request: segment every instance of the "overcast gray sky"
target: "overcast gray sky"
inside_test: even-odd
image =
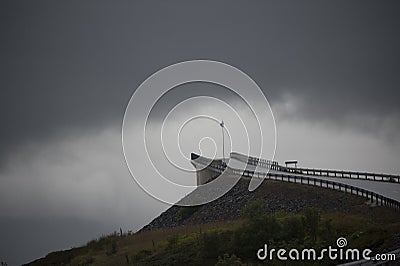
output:
[[[398,32],[400,26],[399,1],[116,1],[0,1],[0,86],[1,90],[0,105],[0,231],[0,258],[12,265],[28,261],[44,255],[50,251],[78,245],[119,228],[137,230],[168,207],[146,195],[131,178],[123,158],[121,143],[121,126],[125,108],[134,90],[152,73],[171,64],[187,60],[208,59],[228,63],[242,70],[255,80],[268,98],[276,119],[278,137],[276,158],[281,162],[286,159],[298,159],[302,166],[338,168],[399,173],[400,131],[400,38]],[[164,110],[170,109],[171,102],[183,100],[183,92],[164,100]],[[197,84],[194,90],[206,94],[215,89]]]

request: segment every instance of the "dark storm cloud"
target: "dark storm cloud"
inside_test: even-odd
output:
[[[266,1],[240,2],[236,1],[182,2],[145,2],[139,3],[124,1],[111,2],[83,1],[2,1],[0,11],[1,43],[1,79],[0,118],[2,125],[0,144],[3,151],[23,140],[44,139],[70,128],[100,127],[113,122],[117,127],[121,122],[125,106],[133,90],[149,75],[160,68],[179,61],[198,58],[219,60],[233,65],[248,73],[265,91],[272,104],[279,104],[284,94],[289,94],[304,102],[301,115],[312,120],[340,121],[347,113],[365,113],[383,117],[388,115],[399,117],[400,52],[400,38],[397,31],[400,25],[398,16],[399,4],[395,1],[306,1]]]
[[[398,32],[400,26],[399,1],[141,1],[38,1],[0,1],[0,164],[0,233],[10,245],[0,245],[0,259],[16,264],[38,257],[52,250],[79,243],[121,227],[137,230],[167,206],[154,201],[137,186],[133,185],[122,158],[120,128],[125,108],[132,93],[149,75],[168,65],[185,60],[208,59],[226,62],[249,74],[265,92],[278,119],[278,158],[281,162],[291,157],[310,167],[329,167],[343,169],[398,172],[399,146],[387,144],[384,139],[399,138],[396,134],[400,128],[400,91],[400,38]],[[179,88],[161,100],[155,111],[163,112],[188,96],[212,92],[223,97],[234,97],[210,85],[188,85],[189,91]],[[17,232],[15,242],[8,232]],[[19,239],[26,242],[21,251]],[[372,133],[384,134],[378,139]],[[345,134],[338,134],[343,127]]]

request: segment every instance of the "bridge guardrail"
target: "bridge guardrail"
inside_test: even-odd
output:
[[[290,175],[282,173],[268,173],[256,172],[248,170],[239,170],[225,166],[211,163],[207,167],[218,173],[222,173],[226,168],[234,174],[239,174],[245,177],[249,177],[250,178],[255,177],[265,179],[278,180],[291,183],[297,183],[332,189],[337,190],[366,198],[372,202],[370,203],[376,203],[377,205],[386,206],[400,210],[400,202],[396,200],[386,197],[375,192],[354,186],[334,181],[321,179],[299,175]]]
[[[367,172],[345,171],[336,170],[322,169],[307,168],[303,168],[283,167],[282,165],[280,170],[286,172],[303,174],[308,175],[321,176],[332,177],[345,178],[360,179],[377,181],[392,182],[400,183],[400,175],[384,174]]]
[[[306,168],[302,168],[288,167],[280,165],[273,161],[265,160],[250,156],[247,160],[248,163],[254,166],[259,166],[269,168],[280,171],[301,174],[319,176],[331,177],[344,178],[361,179],[375,181],[391,182],[400,183],[400,175],[387,174],[367,172],[347,171],[326,169]],[[237,156],[237,152],[233,154]]]

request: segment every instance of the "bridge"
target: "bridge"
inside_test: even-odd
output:
[[[192,153],[191,156],[191,162],[196,169],[198,186],[212,181],[225,171],[234,175],[240,175],[244,178],[248,179],[252,178],[269,179],[314,186],[326,188],[340,191],[363,197],[369,200],[372,204],[391,207],[400,210],[400,176],[398,175],[363,172],[347,171],[324,169],[305,168],[289,167],[281,165],[277,162],[244,155],[236,152],[231,152],[228,165],[221,159],[211,159]]]

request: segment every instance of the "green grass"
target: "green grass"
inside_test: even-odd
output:
[[[216,265],[228,265],[232,263],[236,265],[257,265],[261,263],[256,259],[255,252],[266,243],[275,247],[295,248],[310,247],[317,249],[330,245],[334,246],[338,237],[346,237],[351,248],[368,248],[378,251],[388,247],[390,237],[400,231],[400,213],[381,207],[371,208],[369,213],[352,214],[337,212],[322,212],[312,209],[299,214],[292,214],[281,212],[266,214],[261,211],[263,202],[258,200],[243,208],[242,220],[224,221],[200,225],[190,225],[160,230],[148,231],[130,235],[119,236],[114,234],[90,241],[85,246],[64,251],[60,251],[51,253],[41,260],[36,261],[36,265]],[[283,265],[278,261],[273,261],[272,265]],[[304,265],[312,265],[303,261]],[[326,264],[333,263],[327,260]]]

